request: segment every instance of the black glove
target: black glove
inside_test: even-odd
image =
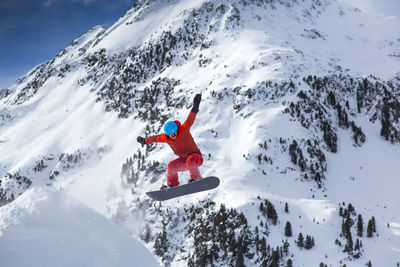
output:
[[[137,136],[137,141],[142,144],[145,145],[146,143],[145,142],[145,138],[144,138],[140,136],[138,138]]]
[[[199,111],[199,105],[201,101],[201,94],[196,94],[196,96],[194,98],[193,102],[193,106],[191,112],[196,113]]]

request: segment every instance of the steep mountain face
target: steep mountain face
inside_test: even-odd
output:
[[[400,203],[397,159],[400,154],[400,62],[399,19],[374,16],[338,1],[308,0],[304,1],[254,0],[206,1],[139,1],[110,28],[96,27],[73,42],[53,59],[37,67],[0,94],[0,144],[2,148],[0,159],[0,201],[3,206],[29,188],[46,185],[65,190],[131,231],[133,236],[141,238],[164,266],[329,266],[362,266],[370,262],[375,266],[394,266],[400,262],[400,218],[398,212]],[[169,148],[159,145],[141,147],[136,141],[137,136],[158,134],[168,119],[185,120],[195,93],[202,93],[203,99],[192,133],[204,155],[205,163],[201,168],[202,176],[215,175],[223,181],[218,190],[163,203],[151,202],[144,193],[159,186],[165,178],[167,163],[174,158]],[[181,174],[180,181],[185,184],[188,174]]]

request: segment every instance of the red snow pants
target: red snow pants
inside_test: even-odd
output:
[[[186,158],[181,157],[171,161],[168,165],[167,182],[168,185],[173,186],[178,186],[179,183],[178,178],[178,172],[189,170],[190,176],[192,178],[201,178],[201,175],[198,168],[200,166],[203,164],[203,159],[201,154],[195,153],[190,155]]]

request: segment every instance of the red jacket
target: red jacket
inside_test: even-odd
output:
[[[178,126],[178,134],[175,140],[170,139],[166,134],[162,134],[149,137],[145,139],[145,144],[156,143],[167,143],[172,149],[176,155],[183,158],[187,158],[191,154],[196,153],[201,154],[201,152],[197,146],[190,132],[190,128],[193,124],[196,117],[197,113],[190,112],[187,119],[182,126],[179,121],[175,121]]]

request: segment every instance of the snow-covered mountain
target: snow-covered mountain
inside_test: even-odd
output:
[[[0,93],[0,202],[6,207],[25,191],[45,186],[66,192],[128,230],[134,238],[140,239],[155,256],[162,266],[332,266],[398,266],[400,262],[400,182],[398,178],[400,149],[400,18],[367,13],[340,0],[273,0],[177,1],[146,0],[137,2],[109,29],[96,27],[73,42],[53,59],[38,66],[19,79],[16,84]],[[219,176],[222,184],[215,190],[161,203],[151,201],[144,193],[159,187],[164,180],[167,164],[174,156],[168,147],[160,145],[142,146],[136,142],[136,137],[157,134],[168,119],[186,120],[195,93],[203,93],[200,111],[191,131],[204,155],[205,163],[200,169],[204,176]],[[181,183],[186,183],[189,176],[185,173],[180,176]]]

